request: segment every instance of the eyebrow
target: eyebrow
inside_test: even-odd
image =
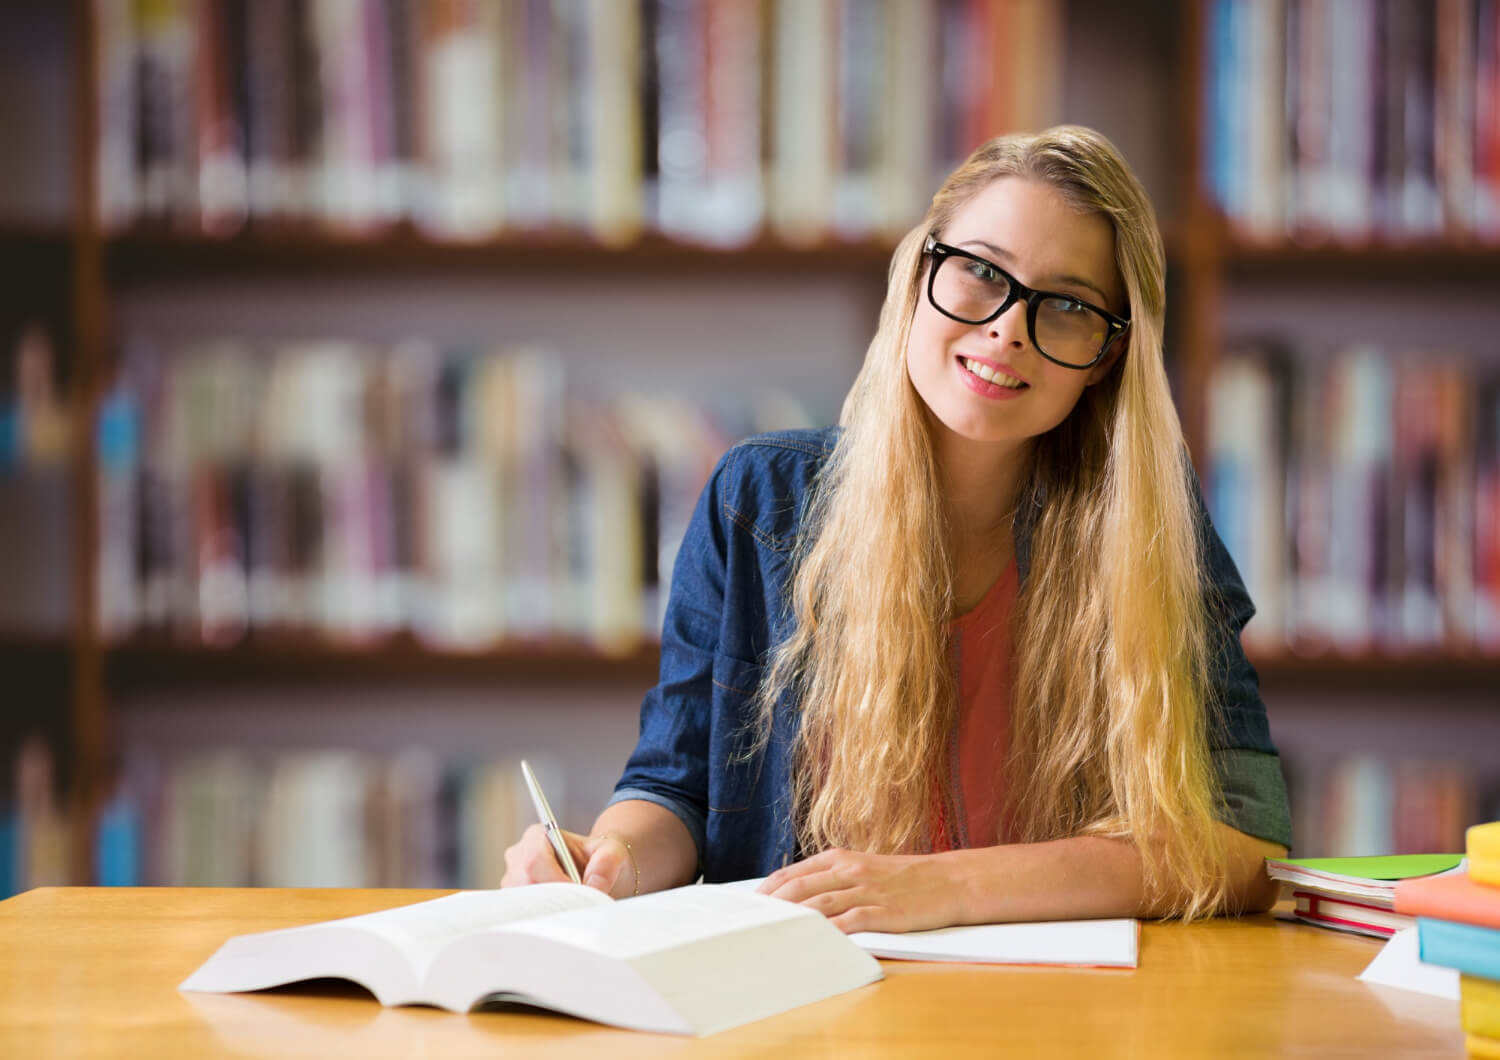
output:
[[[1060,274],[1050,277],[1051,282],[1063,285],[1071,285],[1088,289],[1097,295],[1102,305],[1109,305],[1109,299],[1106,293],[1095,283],[1085,278],[1069,274]],[[1013,266],[1017,263],[1015,256],[1003,248],[982,240],[970,240],[956,245],[964,248],[980,246],[1006,263]]]

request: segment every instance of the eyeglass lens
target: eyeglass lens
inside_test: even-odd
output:
[[[1084,366],[1096,359],[1108,334],[1108,324],[1103,316],[1078,301],[1061,296],[1047,296],[1037,304],[1031,338],[1040,350],[1058,361]],[[994,314],[1010,295],[1011,283],[1004,273],[980,261],[954,255],[941,257],[930,289],[933,299],[944,312],[970,323],[981,323]]]

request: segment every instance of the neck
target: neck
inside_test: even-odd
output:
[[[954,612],[961,615],[975,607],[1012,559],[1014,548],[1012,525],[1022,487],[1022,479],[1030,453],[1030,440],[1017,443],[978,443],[958,437],[939,424],[934,433],[934,447],[948,527],[953,576],[952,588]]]
[[[1031,450],[1030,440],[1014,443],[978,443],[961,438],[940,427],[934,441],[939,477],[952,542],[956,555],[961,557],[965,549],[998,539],[1008,542],[1013,518],[1020,497],[1023,476]]]

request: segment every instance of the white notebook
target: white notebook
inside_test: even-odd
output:
[[[850,939],[876,957],[913,960],[1086,967],[1137,968],[1138,961],[1139,922],[1131,918],[969,925],[903,933],[865,932],[850,934]],[[755,890],[765,878],[755,878],[721,885],[727,888]]]
[[[1139,925],[1133,918],[956,926],[908,933],[863,932],[850,935],[851,940],[876,957],[900,959],[959,962],[1137,968]]]

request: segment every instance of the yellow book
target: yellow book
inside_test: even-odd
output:
[[[1467,829],[1466,840],[1469,876],[1474,882],[1500,887],[1500,821],[1476,825]]]
[[[1484,1060],[1500,1060],[1500,1039],[1471,1033],[1466,1036],[1466,1047],[1469,1057]]]
[[[1500,1040],[1500,981],[1465,974],[1460,977],[1461,1011],[1461,1020],[1464,1030],[1470,1033]]]

